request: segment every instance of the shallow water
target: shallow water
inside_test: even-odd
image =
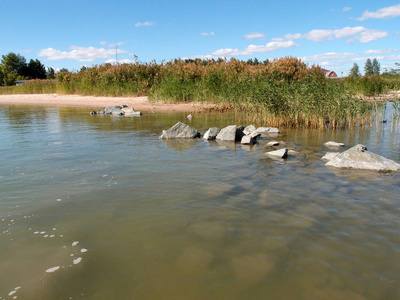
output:
[[[253,147],[230,143],[194,141],[164,141],[157,139],[161,132],[179,121],[184,121],[204,133],[208,127],[239,124],[235,116],[228,114],[196,114],[192,121],[184,120],[184,113],[147,113],[140,118],[91,116],[83,109],[17,106],[0,106],[0,246],[0,299],[156,299],[400,299],[400,175],[326,168],[321,158],[328,150],[321,144],[330,140],[345,142],[346,148],[359,143],[365,144],[369,150],[399,162],[400,133],[396,124],[389,118],[387,123],[377,122],[366,128],[334,131],[284,129],[275,139],[287,142],[289,148],[300,153],[285,160],[273,160],[264,155],[268,138],[263,139]]]

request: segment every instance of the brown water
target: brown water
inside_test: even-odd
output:
[[[400,175],[326,168],[321,158],[328,150],[321,144],[330,140],[344,142],[349,147],[359,143],[365,144],[369,150],[399,162],[400,135],[397,124],[378,122],[369,128],[333,131],[282,129],[282,133],[275,139],[287,142],[289,147],[300,153],[285,160],[273,160],[265,156],[267,139],[263,139],[253,147],[230,143],[195,141],[164,141],[157,139],[161,132],[181,120],[203,132],[209,127],[242,123],[234,115],[198,114],[190,121],[185,121],[183,113],[145,114],[140,118],[90,116],[86,110],[15,106],[0,106],[0,299],[156,299],[400,299]]]

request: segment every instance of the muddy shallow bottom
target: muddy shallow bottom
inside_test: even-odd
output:
[[[167,129],[178,121],[184,121],[202,132],[210,126],[224,126],[238,123],[232,115],[196,114],[191,122],[184,120],[185,113],[167,113],[145,114],[140,118],[120,118],[89,116],[86,110],[74,109],[14,106],[0,106],[0,152],[2,159],[0,173],[0,299],[98,299],[396,299],[400,297],[400,175],[327,168],[321,158],[328,150],[322,143],[333,140],[345,143],[349,147],[359,143],[365,144],[369,150],[399,162],[400,133],[390,130],[390,123],[361,129],[335,131],[303,130],[284,130],[276,139],[287,142],[289,147],[300,153],[285,160],[273,160],[264,155],[269,138],[265,138],[253,147],[230,143],[194,141],[164,141],[157,139],[162,129]]]

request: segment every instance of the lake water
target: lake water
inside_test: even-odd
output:
[[[368,150],[400,162],[400,127],[389,118],[385,124],[379,120],[369,127],[335,131],[281,129],[281,134],[274,139],[287,142],[289,148],[300,153],[285,160],[273,160],[266,156],[268,138],[262,139],[253,147],[230,143],[195,141],[163,141],[158,138],[161,132],[181,120],[203,132],[209,127],[244,123],[232,114],[195,114],[192,121],[185,120],[185,113],[148,113],[139,118],[90,116],[87,109],[16,106],[0,106],[0,299],[151,299],[400,299],[400,175],[327,168],[321,158],[328,151],[322,143],[332,140],[346,143],[345,149],[359,143],[366,145]]]

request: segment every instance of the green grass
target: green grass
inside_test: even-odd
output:
[[[56,93],[57,91],[56,86],[56,82],[52,81],[44,80],[30,80],[32,81],[28,81],[22,85],[19,86],[3,87],[0,88],[0,94],[2,95],[13,94],[47,94]]]

